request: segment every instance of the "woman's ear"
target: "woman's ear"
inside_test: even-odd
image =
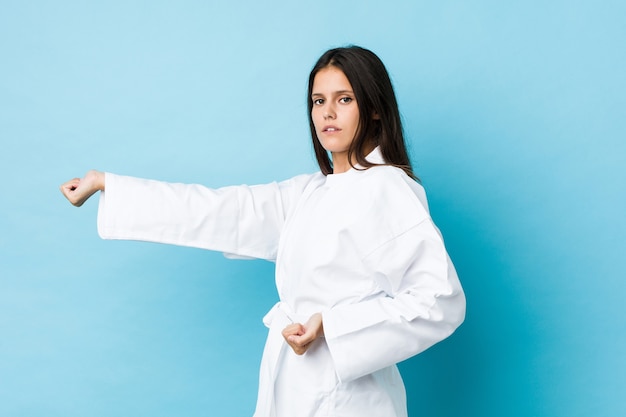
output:
[[[373,120],[380,120],[380,116],[377,112],[373,112],[372,117]]]

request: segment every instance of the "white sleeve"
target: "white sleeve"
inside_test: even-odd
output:
[[[98,232],[103,239],[138,240],[187,246],[219,251],[239,256],[274,260],[285,217],[299,196],[307,181],[307,176],[300,176],[280,183],[252,186],[245,185],[212,189],[200,185],[171,183],[122,176],[105,173],[105,191],[101,193],[98,214]]]
[[[453,265],[449,259],[440,234],[429,217],[399,236],[388,242],[369,255],[365,260],[386,296],[348,305],[337,306],[322,314],[326,340],[340,381],[349,381],[404,360],[421,352],[450,335],[463,322],[465,315],[465,297]]]

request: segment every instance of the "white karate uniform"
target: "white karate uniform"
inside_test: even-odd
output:
[[[263,319],[269,330],[261,365],[256,417],[380,417],[407,416],[404,385],[395,364],[424,350],[450,335],[464,321],[465,297],[438,230],[431,220],[423,188],[396,167],[378,166],[364,170],[351,169],[345,173],[325,176],[320,173],[295,177],[284,182],[255,186],[239,186],[210,189],[197,185],[174,184],[107,174],[98,212],[98,231],[104,239],[132,239],[196,247],[220,251],[232,256],[268,259],[276,262],[276,284],[280,300]],[[315,312],[322,312],[325,337],[315,340],[303,356],[296,355],[284,341],[280,331],[291,322],[305,323]],[[383,162],[377,148],[367,158],[374,162]]]

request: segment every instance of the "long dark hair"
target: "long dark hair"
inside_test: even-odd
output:
[[[315,76],[321,70],[330,66],[337,68],[344,73],[352,87],[359,110],[360,117],[359,126],[348,152],[348,160],[352,166],[353,156],[357,163],[366,169],[376,165],[366,160],[366,152],[370,149],[372,144],[379,147],[386,164],[401,168],[412,178],[418,180],[413,172],[406,148],[398,105],[390,78],[384,64],[373,52],[358,46],[349,46],[329,50],[322,55],[313,68],[309,77],[307,101],[308,105],[309,121],[313,145],[317,161],[323,174],[327,175],[333,172],[332,163],[327,152],[318,139],[311,114],[313,103],[311,96]]]

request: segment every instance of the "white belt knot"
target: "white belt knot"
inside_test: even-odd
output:
[[[295,322],[303,323],[308,319],[294,313],[291,307],[286,303],[282,301],[274,305],[263,318],[264,325],[269,328],[269,332],[265,346],[262,360],[259,381],[259,395],[255,412],[254,417],[275,417],[274,402],[274,387],[278,366],[283,349],[286,344],[281,332],[286,326]]]

